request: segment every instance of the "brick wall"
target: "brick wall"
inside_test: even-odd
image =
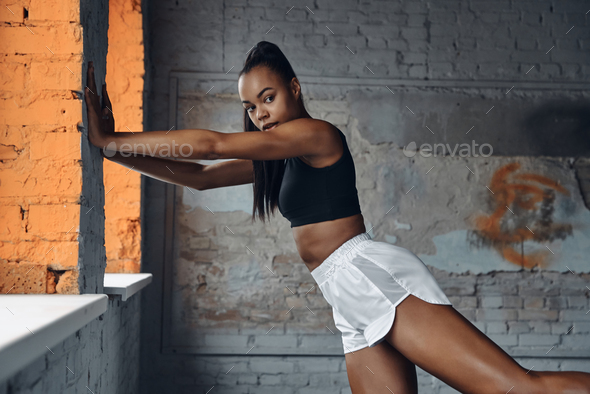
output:
[[[31,1],[9,1],[0,13],[0,51],[2,58],[0,65],[0,233],[0,290],[5,293],[56,293],[69,294],[102,293],[106,263],[105,248],[105,196],[102,161],[98,149],[90,146],[86,133],[86,108],[82,100],[82,89],[86,82],[86,62],[93,59],[98,87],[105,80],[108,39],[109,2],[103,1]],[[138,391],[139,368],[140,294],[125,302],[111,298],[105,313],[60,343],[47,349],[46,354],[0,384],[0,393],[134,393]],[[125,52],[124,48],[113,46],[114,62],[123,62],[129,73],[119,79],[110,77],[117,90],[131,99],[129,108],[123,108],[116,99],[113,105],[122,109],[119,124],[141,129],[142,73],[142,54],[141,6],[133,2],[115,2],[114,12],[122,13],[110,25],[130,23],[136,30],[118,26],[116,39],[125,31],[125,41],[134,47],[117,58],[116,51]],[[117,225],[125,230],[118,245],[111,245],[116,271],[139,272],[139,175],[135,174],[125,178],[117,168],[105,178],[110,182],[117,181],[121,189],[112,194],[120,196],[116,208],[125,211],[112,216]],[[111,75],[120,71],[114,67]]]
[[[28,366],[0,384],[0,394],[35,394],[58,393],[70,394],[87,393],[138,393],[140,344],[138,334],[140,330],[140,295],[136,294],[124,302],[116,299],[109,299],[107,311],[56,346],[50,348],[44,356],[40,357]]]
[[[2,140],[0,204],[3,220],[0,248],[0,287],[4,293],[53,293],[74,294],[103,291],[99,273],[104,273],[103,225],[100,220],[104,215],[104,194],[101,182],[95,181],[102,178],[101,158],[97,149],[91,148],[85,136],[78,127],[85,115],[82,100],[82,76],[85,70],[84,55],[93,58],[106,55],[106,26],[98,26],[95,14],[89,16],[80,11],[80,2],[48,3],[33,1],[7,3],[0,17],[4,23],[0,29],[2,61],[2,106],[0,110]],[[94,37],[92,46],[83,39],[90,36]],[[105,76],[98,66],[97,77]]]
[[[143,108],[144,54],[141,4],[140,0],[118,0],[109,2],[109,48],[107,56],[107,72],[106,81],[114,112],[116,131],[129,132],[143,132]],[[141,174],[104,159],[105,209],[106,218],[105,225],[105,243],[107,259],[106,272],[113,273],[117,272],[136,273],[140,272],[141,251],[140,246],[141,239],[140,224],[140,200]]]
[[[588,340],[589,278],[584,246],[588,230],[587,144],[579,128],[566,126],[571,119],[584,121],[583,108],[587,108],[588,55],[583,49],[589,41],[585,3],[469,1],[421,2],[323,1],[306,6],[273,5],[263,1],[232,1],[199,3],[151,2],[149,12],[150,99],[148,103],[148,129],[205,128],[222,131],[240,131],[241,112],[236,81],[224,80],[225,73],[236,76],[250,47],[264,39],[279,44],[302,81],[309,114],[334,123],[346,134],[357,167],[357,186],[366,223],[376,239],[406,247],[423,257],[457,310],[512,355],[527,370],[590,370]],[[299,260],[287,221],[278,214],[268,226],[250,225],[251,185],[201,192],[177,188],[175,256],[173,279],[160,276],[146,293],[142,338],[145,348],[141,390],[148,392],[172,391],[241,393],[280,392],[291,393],[350,393],[343,356],[296,356],[304,340],[333,326],[326,303],[305,294],[311,277]],[[567,206],[570,212],[555,219],[572,226],[572,235],[562,241],[579,244],[560,247],[577,253],[548,261],[548,266],[522,269],[492,250],[481,247],[458,264],[452,250],[468,245],[468,231],[474,229],[471,219],[493,207],[486,189],[496,170],[517,161],[523,170],[549,177],[571,193],[555,204],[556,212]],[[146,179],[145,268],[148,272],[164,272],[166,194],[162,182]],[[460,143],[472,125],[480,141],[493,143],[496,154],[488,159],[443,157],[434,162],[416,157],[408,160],[400,151],[409,141]],[[250,347],[275,323],[276,343],[290,347],[283,354],[250,356],[263,346]],[[421,393],[448,393],[457,392],[418,368]],[[179,70],[178,79],[177,98],[170,97],[170,75]],[[207,355],[223,345],[236,355]],[[279,317],[293,306],[301,312],[281,321]],[[165,320],[161,307],[167,296],[172,308]],[[169,115],[171,102],[177,102],[176,125]],[[314,317],[302,307],[314,303]],[[548,99],[555,99],[560,105],[545,106]],[[297,333],[308,322],[312,331]],[[436,163],[430,178],[422,176]],[[543,129],[555,120],[560,127]],[[167,285],[175,292],[162,294]],[[433,138],[425,124],[438,134]],[[549,139],[560,132],[561,140]]]

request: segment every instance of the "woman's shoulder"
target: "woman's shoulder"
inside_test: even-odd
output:
[[[338,128],[331,123],[322,119],[316,118],[298,118],[288,122],[296,126],[307,129],[307,130],[312,129],[315,131],[330,131],[334,133],[341,132]]]
[[[345,136],[338,128],[331,123],[322,119],[308,118],[298,118],[287,122],[298,131],[300,130],[305,131],[306,137],[316,142],[321,141],[321,145],[325,147],[323,155],[330,154],[330,150],[341,150],[342,143],[345,143]]]
[[[345,136],[337,127],[326,121],[319,119],[312,119],[318,121],[316,130],[323,133],[327,133],[331,135],[330,142],[325,144],[323,151],[321,154],[311,156],[311,155],[298,157],[299,159],[309,166],[316,168],[320,168],[329,167],[337,162],[341,161],[342,156],[345,154],[346,147]]]
[[[333,144],[340,148],[340,140],[345,141],[345,136],[338,127],[327,121],[321,119],[305,118],[310,120],[309,124],[312,125],[313,129],[318,132],[326,133],[332,136],[331,140],[332,140]]]

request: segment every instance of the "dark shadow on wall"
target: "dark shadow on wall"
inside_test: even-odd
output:
[[[590,101],[580,102],[569,102],[561,100],[543,104],[535,109],[531,115],[524,119],[522,127],[522,135],[520,140],[527,145],[526,149],[529,155],[556,156],[590,156]]]

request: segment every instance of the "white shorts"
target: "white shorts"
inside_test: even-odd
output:
[[[429,303],[436,304],[452,305],[426,266],[415,254],[404,248],[371,239],[369,233],[362,233],[345,242],[315,269],[311,273],[326,300],[332,307],[336,327],[342,334],[344,353],[348,353],[367,347],[373,347],[382,341],[391,328],[394,321],[396,307],[411,294]]]

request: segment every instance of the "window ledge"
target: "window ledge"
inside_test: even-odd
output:
[[[104,293],[110,295],[120,295],[122,300],[125,301],[134,294],[149,284],[152,280],[153,275],[150,273],[106,273],[104,276]]]
[[[0,295],[0,322],[0,382],[11,376],[45,353],[94,319],[106,312],[108,304],[108,297],[104,294],[64,295],[60,294],[15,294],[13,295]]]

